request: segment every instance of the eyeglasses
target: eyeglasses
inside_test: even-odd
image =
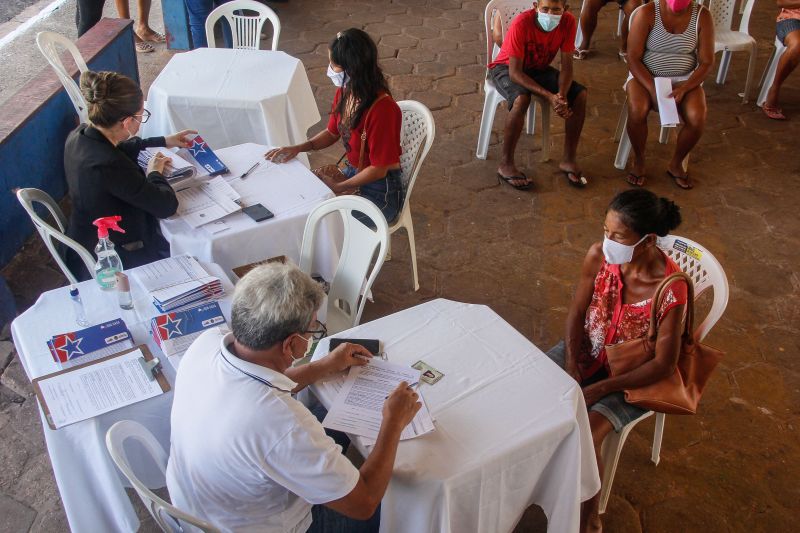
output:
[[[138,121],[142,124],[147,123],[147,122],[151,116],[151,111],[150,113],[147,109],[143,109],[143,112],[140,114],[132,115],[132,118],[136,119]]]
[[[311,333],[313,341],[318,341],[327,336],[327,330],[324,324],[322,324],[319,320],[315,320],[310,326],[315,329],[310,329],[303,332],[304,333]]]

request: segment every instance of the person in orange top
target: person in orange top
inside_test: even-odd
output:
[[[646,411],[625,401],[623,391],[649,385],[667,377],[673,373],[679,357],[687,295],[685,283],[671,283],[659,308],[654,309],[652,303],[653,294],[664,278],[681,269],[657,245],[657,237],[665,236],[681,223],[680,209],[671,201],[644,189],[629,189],[616,195],[607,209],[604,222],[604,240],[591,246],[584,260],[581,275],[567,316],[565,339],[549,350],[546,354],[581,385],[586,405],[589,410],[589,420],[601,479],[603,474],[601,447],[605,437],[613,430],[619,433],[624,426],[644,415]],[[605,346],[642,337],[648,332],[651,313],[655,313],[659,324],[654,358],[628,373],[611,376]],[[582,532],[600,532],[599,493],[584,503],[581,518]]]
[[[777,19],[776,36],[787,48],[779,61],[774,80],[762,108],[764,112],[769,118],[777,120],[787,120],[778,102],[781,86],[790,73],[795,69],[800,61],[800,0],[777,0],[777,4],[781,9]]]

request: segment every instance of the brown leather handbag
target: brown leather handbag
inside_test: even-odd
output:
[[[339,166],[346,154],[342,156],[337,164],[330,164],[319,167],[310,171],[324,182],[328,179],[336,183],[340,183],[349,179],[342,172]],[[365,116],[364,125],[360,136],[361,140],[358,165],[356,168],[360,172],[363,168],[364,158],[367,141],[366,122],[369,115],[376,103],[388,95],[384,94],[375,99],[367,111]],[[358,194],[358,189],[357,187],[339,194]]]
[[[657,311],[660,307],[666,289],[673,281],[682,280],[687,284],[687,303],[686,316],[677,367],[672,375],[657,382],[646,386],[624,391],[626,402],[648,410],[669,414],[695,414],[704,389],[710,376],[724,355],[722,351],[701,343],[696,339],[693,328],[694,316],[694,286],[690,277],[682,272],[676,272],[665,278],[657,289],[652,300],[650,322],[648,333],[643,337],[605,347],[608,361],[612,375],[620,375],[635,369],[655,357],[655,351],[657,335]]]

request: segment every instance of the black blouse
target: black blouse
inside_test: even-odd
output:
[[[64,161],[65,171],[72,207],[68,235],[92,253],[97,242],[97,228],[92,224],[97,218],[118,215],[122,217],[120,226],[127,233],[109,232],[126,270],[168,255],[168,247],[160,233],[157,219],[170,217],[177,211],[178,203],[175,193],[161,173],[153,172],[146,176],[137,163],[138,152],[147,147],[161,147],[165,145],[164,136],[145,139],[134,137],[115,146],[99,131],[90,125],[83,124],[70,133],[66,141]],[[76,254],[70,254],[67,259],[71,269],[79,278],[88,279]]]

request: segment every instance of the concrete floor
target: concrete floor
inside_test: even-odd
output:
[[[375,303],[366,305],[365,322],[438,296],[489,305],[541,348],[546,349],[562,336],[564,318],[586,249],[602,237],[602,216],[610,197],[627,186],[612,164],[616,147],[612,139],[624,93],[625,65],[616,59],[616,42],[611,36],[617,10],[604,9],[590,59],[576,64],[576,79],[589,87],[589,112],[580,149],[581,162],[592,183],[585,191],[570,188],[556,169],[563,139],[563,122],[553,119],[551,161],[539,164],[540,137],[522,137],[517,158],[536,184],[534,191],[518,192],[497,184],[494,174],[499,154],[498,135],[507,112],[498,109],[488,161],[475,160],[474,153],[483,100],[480,84],[484,73],[483,0],[294,1],[276,6],[284,26],[280,48],[304,60],[322,115],[326,115],[334,91],[325,75],[327,42],[337,31],[351,26],[364,27],[377,41],[395,99],[418,99],[433,109],[438,138],[421,171],[412,199],[422,289],[413,292],[406,237],[395,234],[392,261],[386,264],[374,287]],[[732,288],[727,312],[706,340],[728,352],[708,388],[698,416],[668,418],[659,467],[649,462],[653,419],[641,423],[630,436],[621,459],[605,519],[607,532],[656,532],[791,531],[800,510],[800,445],[798,441],[800,385],[797,253],[800,230],[796,209],[800,195],[800,159],[795,151],[800,133],[800,72],[788,80],[782,97],[790,122],[770,122],[753,103],[743,105],[737,94],[744,88],[746,56],[735,54],[726,86],[716,86],[711,75],[706,83],[709,111],[707,130],[690,160],[695,190],[678,191],[663,171],[674,144],[658,145],[655,118],[651,122],[649,189],[673,199],[682,207],[684,223],[676,232],[706,245],[722,263]],[[0,531],[59,531],[67,528],[53,479],[30,386],[6,337],[0,348]],[[22,312],[43,291],[65,283],[38,240],[34,238],[3,272]],[[776,7],[762,2],[753,13],[750,32],[758,39],[758,76],[772,50]],[[142,81],[146,88],[171,55],[167,50],[139,57]],[[39,60],[28,33],[16,45],[15,53],[32,64]],[[518,531],[542,531],[544,519],[534,508],[521,522]],[[64,33],[69,32],[70,2],[59,13]],[[312,156],[314,165],[333,161],[337,151]],[[6,51],[1,49],[0,85],[9,66]],[[8,77],[0,98],[8,97]]]

